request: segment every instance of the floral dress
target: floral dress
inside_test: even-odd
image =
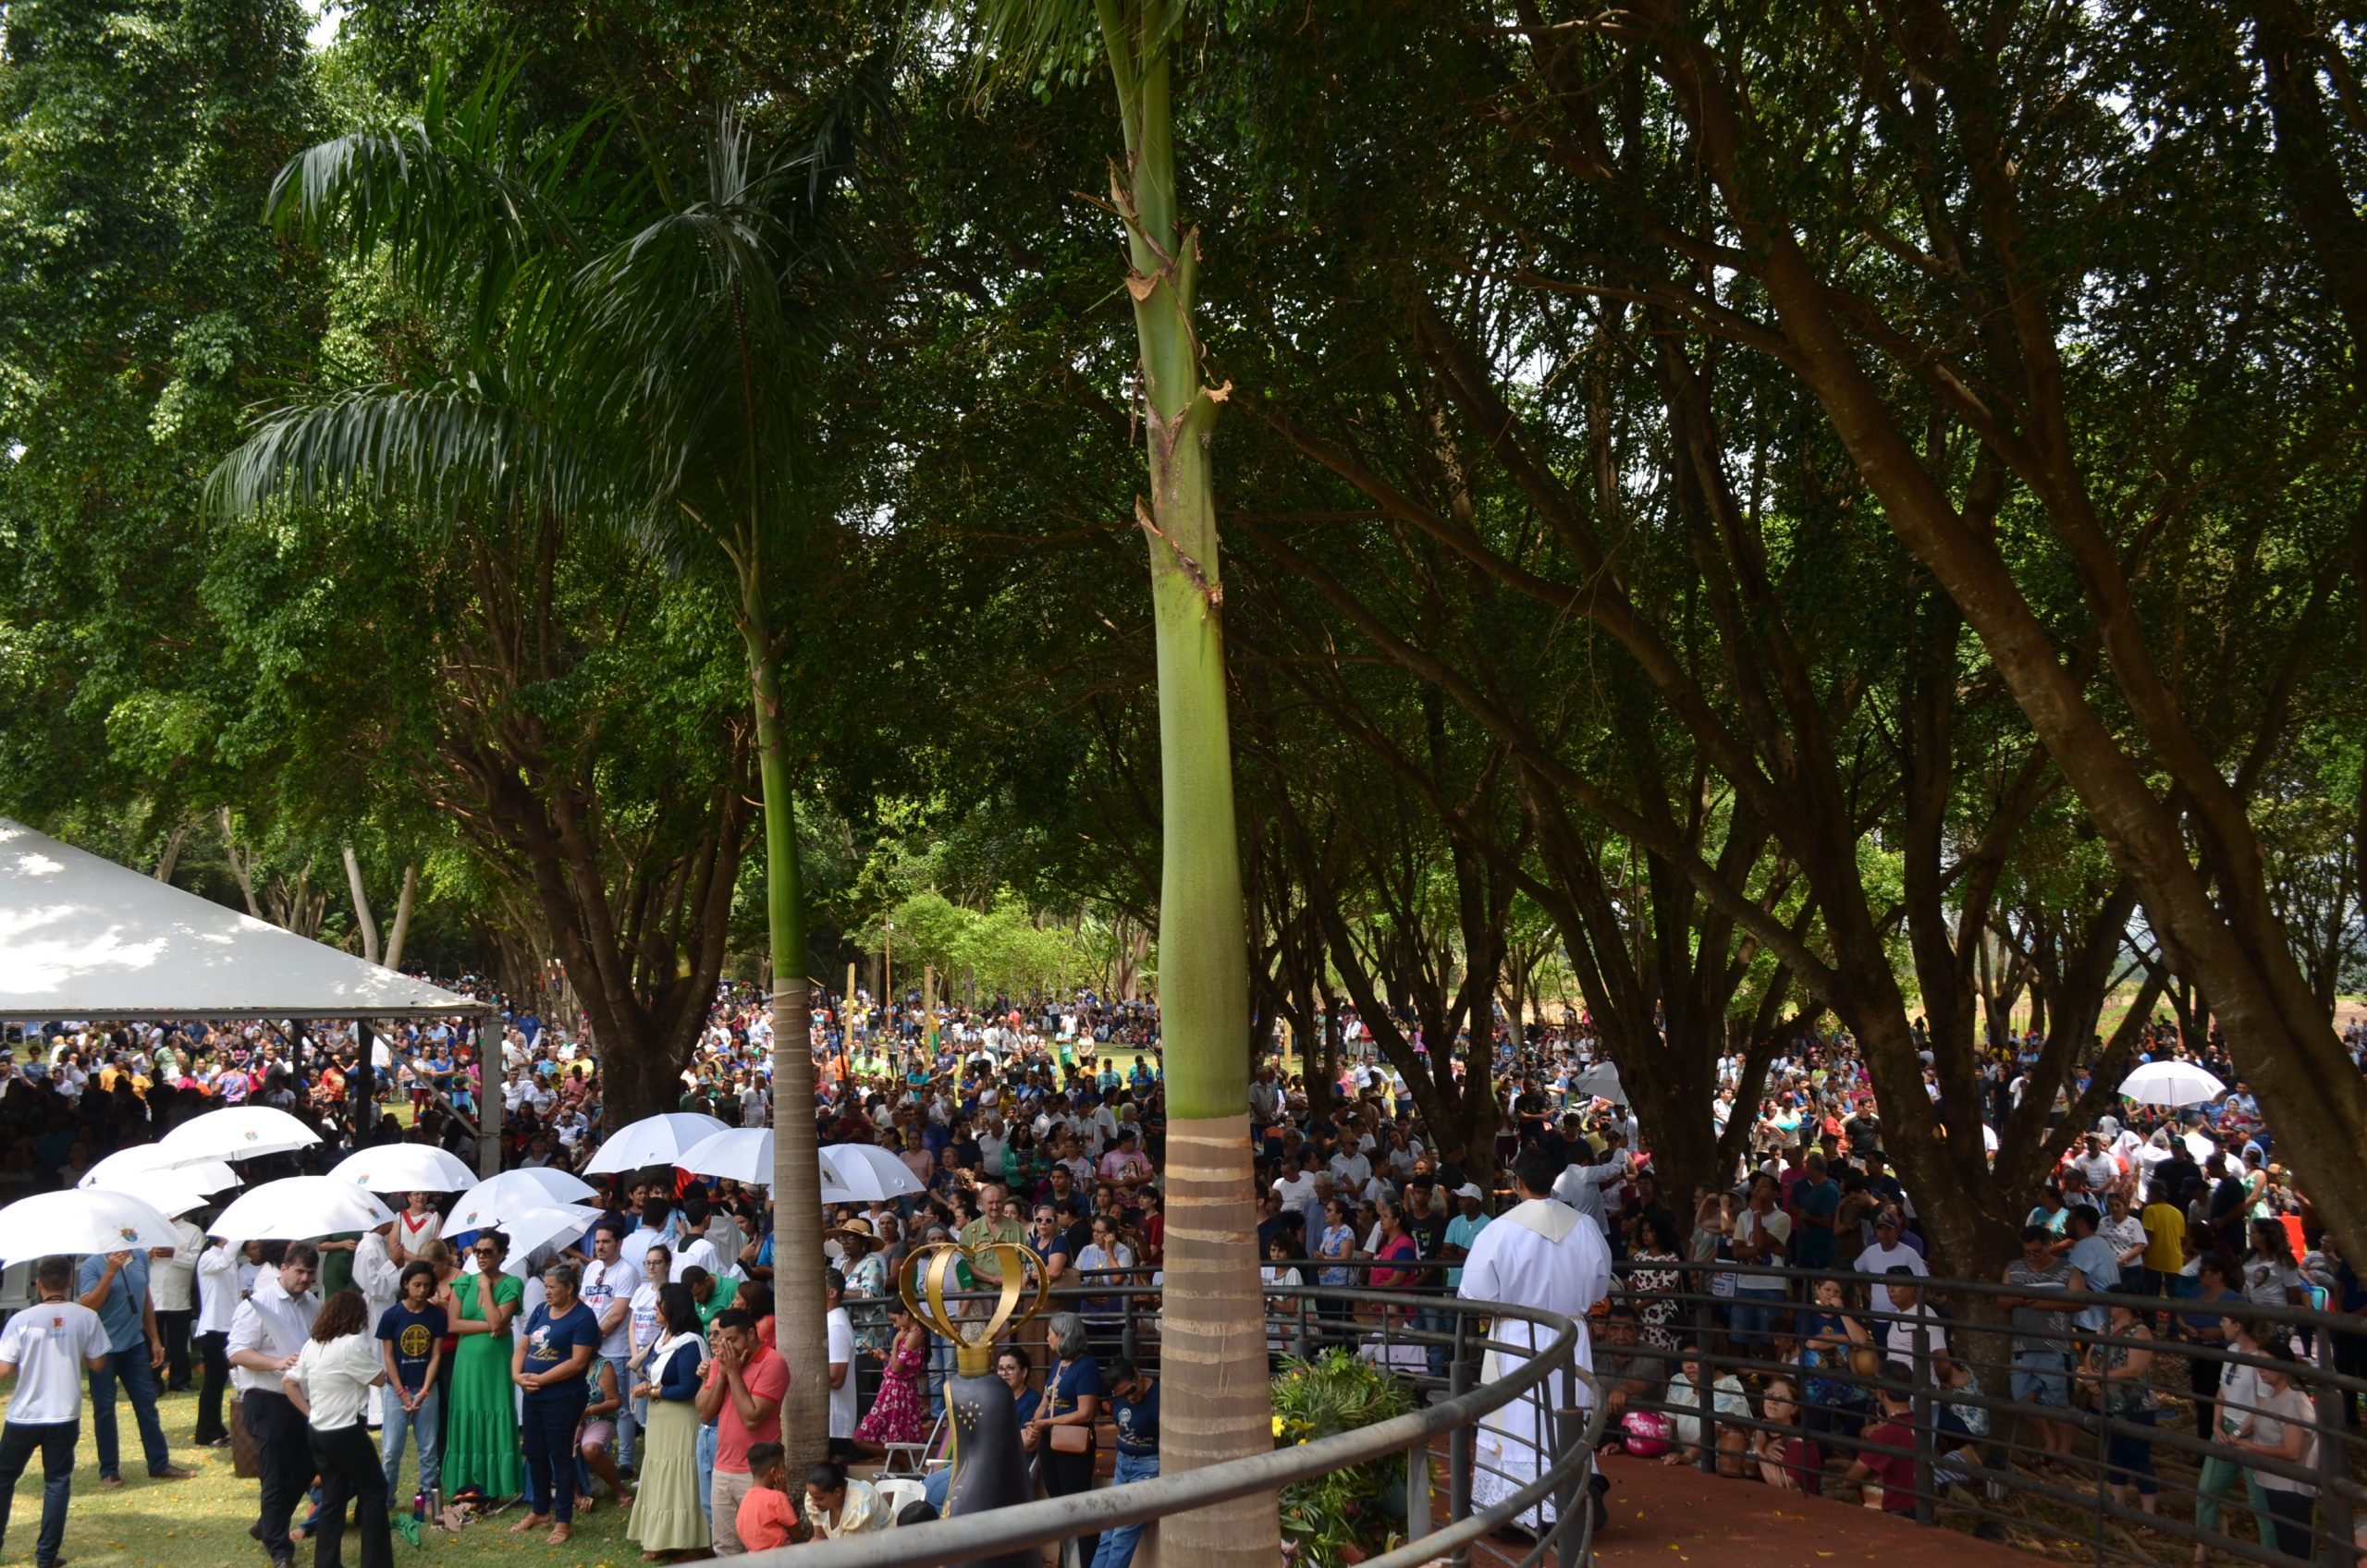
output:
[[[1679,1305],[1673,1294],[1681,1288],[1682,1272],[1674,1266],[1680,1261],[1673,1253],[1640,1253],[1633,1255],[1629,1286],[1640,1324],[1639,1341],[1663,1352],[1674,1352],[1678,1347],[1677,1336],[1670,1325],[1678,1317]]]
[[[874,1444],[917,1443],[926,1439],[927,1408],[921,1392],[921,1381],[926,1366],[926,1337],[916,1335],[897,1341],[883,1370],[881,1383],[870,1410],[853,1434],[858,1441]]]

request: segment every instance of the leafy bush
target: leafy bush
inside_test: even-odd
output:
[[[1299,1568],[1344,1568],[1390,1547],[1404,1510],[1405,1467],[1403,1454],[1394,1454],[1288,1486],[1280,1496],[1284,1557]],[[1271,1387],[1276,1446],[1291,1446],[1355,1429],[1406,1414],[1417,1408],[1414,1394],[1394,1377],[1339,1346],[1312,1360],[1293,1360],[1274,1378]]]

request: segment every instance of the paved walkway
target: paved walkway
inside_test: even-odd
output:
[[[1756,1483],[1720,1479],[1692,1469],[1613,1455],[1601,1462],[1612,1487],[1606,1499],[1610,1524],[1596,1544],[1601,1568],[1664,1568],[1688,1563],[1699,1568],[1853,1568],[1869,1562],[1885,1568],[2039,1568],[2045,1559],[1948,1528],[1927,1528],[1843,1502],[1781,1493]]]

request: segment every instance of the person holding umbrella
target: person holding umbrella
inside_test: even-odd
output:
[[[156,1372],[166,1365],[166,1349],[150,1293],[150,1257],[145,1250],[131,1249],[84,1257],[78,1278],[80,1305],[95,1312],[110,1336],[108,1364],[90,1371],[90,1390],[102,1488],[122,1487],[115,1398],[118,1380],[133,1406],[151,1477],[174,1480],[190,1479],[196,1472],[173,1464],[158,1412]]]
[[[0,1378],[18,1378],[0,1433],[0,1539],[4,1539],[15,1487],[36,1450],[43,1456],[44,1490],[42,1522],[35,1552],[37,1568],[56,1568],[69,1503],[74,1454],[80,1429],[82,1378],[86,1370],[94,1377],[112,1354],[107,1331],[96,1314],[67,1296],[76,1273],[70,1257],[54,1256],[43,1259],[34,1271],[39,1305],[13,1314],[0,1333]]]

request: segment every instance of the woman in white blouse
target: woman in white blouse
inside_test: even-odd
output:
[[[282,1379],[287,1397],[308,1420],[311,1448],[321,1487],[316,1557],[319,1563],[339,1563],[348,1500],[356,1501],[355,1526],[361,1537],[361,1568],[393,1568],[388,1492],[378,1452],[363,1421],[370,1389],[384,1381],[385,1366],[362,1292],[348,1288],[325,1303],[294,1366]]]

